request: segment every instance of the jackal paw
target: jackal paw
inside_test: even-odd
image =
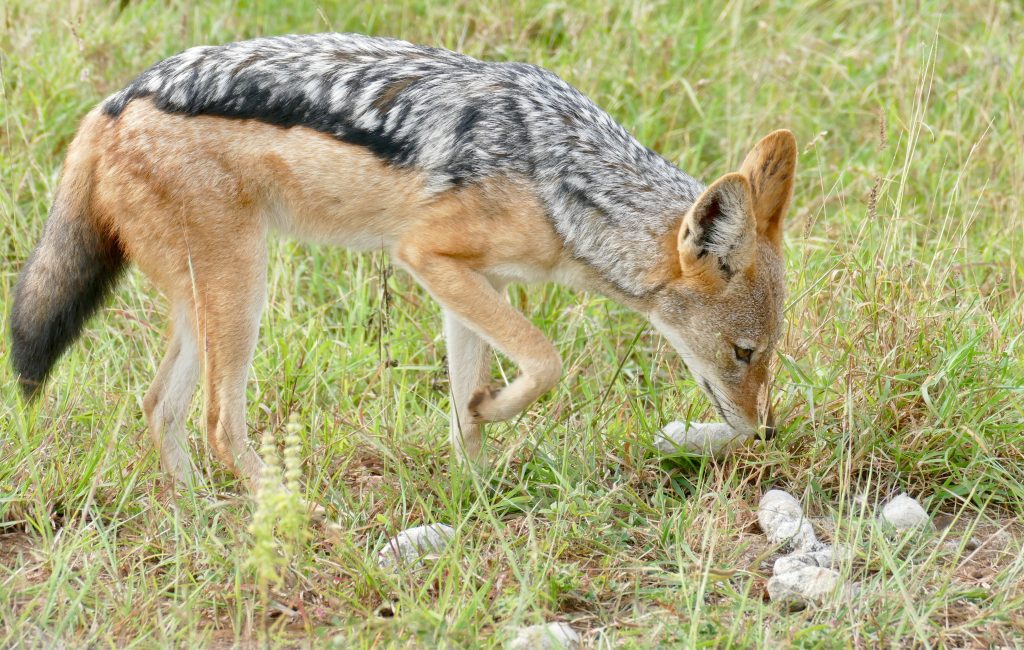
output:
[[[479,388],[473,393],[468,404],[468,409],[474,424],[494,421],[498,419],[494,407],[499,395],[501,391],[500,387],[491,386]]]

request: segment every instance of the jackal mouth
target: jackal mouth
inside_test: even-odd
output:
[[[702,386],[711,399],[713,405],[720,417],[724,420],[726,424],[735,429],[735,425],[732,425],[725,413],[725,409],[723,407],[711,385],[706,379],[702,379]]]

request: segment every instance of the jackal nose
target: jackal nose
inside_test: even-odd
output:
[[[773,409],[769,406],[764,422],[763,439],[767,441],[772,439],[776,434],[777,430],[776,429]]]

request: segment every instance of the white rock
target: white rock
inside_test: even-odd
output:
[[[666,425],[655,437],[654,447],[663,453],[677,453],[682,451],[719,458],[736,448],[741,446],[751,437],[739,433],[726,424],[693,422],[689,423],[675,421]]]
[[[928,514],[916,500],[905,494],[900,494],[887,504],[882,511],[882,519],[898,530],[904,530],[926,525],[930,522]]]
[[[787,603],[792,607],[801,607],[811,604],[821,604],[834,592],[841,581],[839,573],[831,569],[809,566],[774,576],[767,582],[767,590],[772,601],[777,602]]]
[[[520,628],[517,633],[516,637],[506,644],[507,650],[554,650],[558,649],[575,650],[580,647],[580,636],[565,622],[556,622]]]
[[[378,552],[378,565],[382,568],[392,568],[401,565],[418,563],[422,556],[432,553],[438,553],[444,549],[454,536],[454,528],[444,524],[430,524],[407,529],[388,541]]]
[[[856,585],[844,585],[840,574],[832,568],[836,561],[836,553],[845,554],[848,550],[842,546],[834,548],[818,540],[798,501],[790,495],[780,490],[769,490],[762,498],[757,517],[761,527],[771,543],[788,545],[794,552],[777,559],[773,567],[773,577],[767,582],[767,590],[771,600],[788,604],[791,609],[799,609],[811,604],[821,604],[841,586],[848,597],[855,595],[860,588]]]
[[[758,512],[758,520],[769,541],[774,544],[784,544],[794,551],[805,552],[819,551],[825,547],[817,539],[811,524],[804,515],[798,501],[786,492],[779,490],[769,490],[762,498]]]
[[[778,575],[795,571],[803,568],[810,567],[832,568],[834,560],[832,548],[824,544],[821,549],[809,552],[800,552],[780,557],[775,562],[773,568],[774,575]]]

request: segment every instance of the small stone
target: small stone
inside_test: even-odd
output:
[[[515,637],[506,646],[506,650],[577,650],[580,646],[580,637],[567,623],[561,622],[535,625],[519,629]]]
[[[818,565],[814,562],[809,560],[807,554],[795,554],[780,557],[774,562],[773,569],[773,575],[778,576],[786,573],[790,573],[800,569]]]
[[[929,524],[929,517],[927,513],[916,500],[905,494],[900,494],[887,504],[882,511],[882,519],[898,530],[906,530]]]
[[[773,571],[774,575],[778,575],[795,571],[803,568],[810,567],[832,568],[833,564],[833,553],[831,547],[825,546],[819,550],[802,553],[795,553],[778,558],[774,564]]]
[[[430,524],[407,529],[388,541],[378,552],[378,565],[382,568],[396,568],[401,565],[412,564],[418,564],[424,555],[441,552],[453,538],[455,532],[453,528],[444,524]]]
[[[772,544],[784,544],[793,550],[800,552],[809,552],[822,549],[823,545],[818,541],[811,524],[804,515],[798,501],[786,492],[779,490],[769,490],[762,498],[758,512],[758,520],[762,530]]]
[[[819,567],[809,566],[797,570],[773,576],[767,583],[767,591],[772,601],[790,605],[790,609],[801,609],[810,604],[821,604],[833,593],[842,580],[839,573],[833,570]]]
[[[727,424],[719,423],[685,422],[675,421],[668,424],[655,436],[654,447],[665,454],[684,452],[719,458],[746,442],[750,437],[738,433]]]

